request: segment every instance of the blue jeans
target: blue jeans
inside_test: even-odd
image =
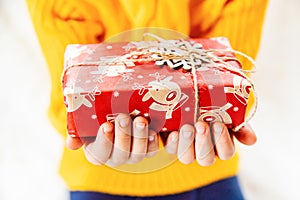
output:
[[[194,190],[182,193],[171,195],[162,196],[146,197],[119,196],[106,194],[95,192],[86,192],[74,191],[70,193],[71,200],[142,200],[199,200],[240,200],[244,199],[238,181],[237,177],[231,177],[211,184]]]

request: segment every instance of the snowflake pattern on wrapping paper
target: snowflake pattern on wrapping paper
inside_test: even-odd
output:
[[[114,91],[113,94],[114,97],[119,97],[120,95],[121,94],[117,91]]]
[[[157,80],[155,81],[159,81],[166,77],[165,75],[161,75],[157,72],[156,72],[152,74],[149,74],[150,77],[153,77]]]
[[[208,87],[209,90],[213,90],[214,89],[214,85],[209,84]]]
[[[110,77],[121,76],[125,73],[127,72],[131,72],[135,71],[132,69],[128,69],[125,64],[121,63],[120,64],[110,65],[109,66],[105,65],[104,66],[102,65],[98,67],[98,71],[94,72],[91,72],[91,74],[99,74],[104,75]]]
[[[131,80],[133,80],[132,74],[130,73],[124,73],[126,74],[122,74],[122,78],[123,76],[122,80],[125,82]]]
[[[101,75],[93,76],[91,80],[87,80],[86,83],[92,83],[90,82],[97,83],[103,83],[104,82],[103,78],[106,77],[104,75],[100,74]]]
[[[190,107],[186,107],[183,109],[187,112],[191,111],[191,108]]]
[[[239,111],[239,106],[238,108],[237,106],[233,108],[234,113],[235,112]]]

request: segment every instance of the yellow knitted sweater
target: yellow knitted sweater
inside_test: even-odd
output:
[[[141,0],[27,0],[28,8],[50,71],[52,84],[51,101],[49,112],[50,121],[65,138],[66,134],[66,111],[64,107],[60,78],[63,68],[63,56],[66,45],[72,43],[97,43],[123,31],[141,27],[160,27],[172,29],[194,37],[227,36],[230,40],[233,48],[241,51],[253,57],[257,54],[267,0]],[[141,196],[164,195],[187,191],[235,175],[238,170],[238,155],[227,161],[218,160],[212,167],[201,167],[195,162],[189,165],[184,165],[177,161],[170,165],[152,172],[138,173],[123,172],[104,166],[94,166],[86,160],[82,150],[72,151],[64,148],[60,169],[61,175],[71,190],[96,191],[113,194]],[[147,159],[139,164],[123,167],[132,171],[145,168],[152,163],[168,155],[157,155],[157,158]]]

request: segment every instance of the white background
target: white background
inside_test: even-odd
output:
[[[48,122],[46,111],[49,101],[50,82],[47,69],[38,45],[26,8],[25,3],[21,0],[0,0],[0,98],[0,200],[7,200],[23,199],[64,200],[69,197],[64,184],[57,173],[57,168],[63,143],[61,139]],[[251,123],[257,132],[259,139],[256,145],[249,147],[239,146],[241,154],[241,170],[240,177],[243,188],[248,199],[262,200],[269,199],[300,199],[300,192],[299,188],[300,174],[299,144],[300,136],[299,104],[300,94],[300,63],[299,59],[300,39],[300,0],[270,0],[258,61],[258,70],[254,78],[259,95],[259,109]]]

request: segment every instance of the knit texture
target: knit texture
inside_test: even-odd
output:
[[[63,68],[63,56],[66,45],[74,43],[98,43],[118,33],[135,28],[146,27],[161,27],[175,30],[192,37],[207,37],[224,36],[230,39],[233,48],[243,52],[252,57],[256,56],[258,50],[263,21],[267,0],[184,0],[75,0],[27,0],[29,11],[51,75],[52,86],[51,95],[51,102],[49,110],[49,118],[56,129],[65,137],[67,133],[66,126],[66,111],[64,107],[60,78]],[[235,175],[238,170],[238,155],[227,161],[217,160],[213,166],[207,167],[201,167],[195,162],[189,165],[183,165],[177,161],[163,168],[148,173],[128,173],[112,169],[106,166],[94,166],[86,160],[82,150],[72,151],[65,149],[60,167],[60,173],[70,190],[97,191],[112,194],[143,196],[163,195],[184,192]],[[127,170],[143,169],[152,164],[169,156],[161,150],[155,158],[146,159],[137,165],[125,165],[120,168]]]

